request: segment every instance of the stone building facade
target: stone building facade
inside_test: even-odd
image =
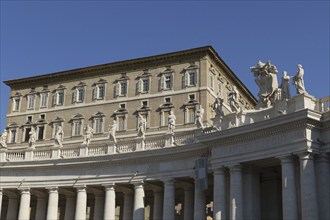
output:
[[[330,146],[329,141],[330,123],[329,98],[318,99],[305,93],[288,98],[274,100],[270,97],[266,106],[261,105],[228,67],[211,46],[183,51],[19,79],[4,82],[11,88],[6,130],[2,135],[0,154],[1,173],[0,204],[1,219],[69,220],[95,219],[130,219],[199,220],[209,218],[218,219],[329,219],[330,192],[329,187],[330,171],[329,158]],[[175,127],[169,129],[169,119],[175,115]]]

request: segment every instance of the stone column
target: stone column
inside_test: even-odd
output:
[[[115,184],[110,184],[105,186],[105,195],[104,212],[104,220],[115,220],[115,204],[116,200],[115,191]]]
[[[85,186],[81,186],[76,188],[77,190],[76,206],[75,213],[75,220],[84,220],[86,219],[87,201],[87,197],[86,188]]]
[[[229,167],[230,171],[230,219],[233,220],[242,220],[243,218],[243,193],[242,174],[241,165],[236,165]]]
[[[153,220],[162,220],[163,212],[163,192],[158,190],[155,190],[154,192],[154,196],[153,213]]]
[[[48,191],[49,195],[48,200],[47,217],[45,218],[48,220],[52,220],[57,219],[58,209],[58,202],[59,198],[58,191],[57,187],[53,187],[55,188],[50,188]]]
[[[169,179],[164,181],[164,193],[163,212],[163,219],[175,219],[175,186],[174,181],[173,179]]]
[[[20,205],[19,209],[18,220],[28,220],[30,217],[30,204],[31,196],[30,189],[19,189],[21,194]]]
[[[18,209],[17,211],[18,205],[18,200],[16,196],[8,195],[8,204],[7,215],[6,219],[14,219],[12,220],[17,219],[18,211],[17,213]]]
[[[308,152],[304,152],[306,153],[299,154],[300,162],[300,173],[301,195],[301,204],[302,216],[302,220],[311,220],[318,219],[318,211],[317,196],[315,176],[314,169],[314,161],[313,154]]]
[[[330,210],[329,206],[330,202],[330,189],[329,185],[330,179],[330,164],[329,157],[327,154],[323,153],[323,154],[318,155],[316,159],[316,169],[317,187],[319,210],[319,216],[323,218],[324,219],[330,219]]]
[[[194,219],[194,188],[191,186],[184,188],[184,220],[190,220]]]
[[[195,180],[195,184],[194,199],[194,219],[206,219],[206,204],[205,195],[205,191],[197,188],[197,184],[196,181],[198,180]]]
[[[223,220],[227,219],[226,214],[226,201],[225,194],[226,196],[225,181],[225,172],[224,168],[218,168],[214,170],[214,202],[213,206],[214,206],[213,210],[213,215],[215,220]]]
[[[76,199],[71,195],[66,195],[65,211],[64,216],[64,220],[70,220],[74,219],[75,215]]]
[[[143,182],[139,182],[134,184],[134,198],[133,215],[133,220],[144,220],[144,193]]]
[[[94,193],[95,197],[94,204],[94,209],[93,220],[103,220],[104,208],[104,203],[105,199],[103,195],[98,193]]]
[[[46,213],[47,209],[46,205],[47,203],[46,198],[47,197],[43,196],[44,197],[37,195],[38,196],[37,198],[37,202],[36,211],[35,220],[44,220],[46,217]]]
[[[282,199],[283,215],[283,219],[286,220],[298,219],[297,195],[296,188],[296,186],[294,164],[293,158],[290,156],[279,157],[280,161],[281,159],[282,179]]]
[[[133,215],[133,193],[131,192],[124,192],[124,197],[123,214],[123,219],[132,219]]]

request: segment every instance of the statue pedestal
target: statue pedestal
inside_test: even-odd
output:
[[[80,147],[79,145],[79,157],[89,156],[88,155],[88,145],[84,144],[83,143]]]
[[[312,96],[308,94],[300,94],[291,98],[288,102],[288,111],[289,113],[298,111],[304,109],[312,109],[314,110],[316,106],[316,99]]]
[[[51,158],[56,159],[58,159],[61,155],[60,147],[57,145],[53,147],[52,147],[51,151],[52,150]]]
[[[0,149],[0,162],[5,162],[6,156],[6,149]]]
[[[136,139],[135,137],[136,143],[136,147],[135,151],[140,151],[145,150],[145,138],[143,137],[137,137]]]
[[[111,141],[107,148],[107,154],[116,154],[117,153],[117,149],[116,144],[115,142]]]
[[[163,147],[169,147],[174,146],[174,133],[166,133],[165,136],[165,146]]]
[[[27,149],[26,151],[25,149],[25,160],[33,160],[34,152],[33,153],[34,149],[34,145],[32,149],[32,147]]]

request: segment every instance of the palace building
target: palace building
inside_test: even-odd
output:
[[[329,109],[330,97],[315,98],[304,90],[302,65],[293,79],[298,94],[290,95],[290,77],[283,75],[281,86],[278,82],[278,71],[273,64],[259,62],[256,67],[250,68],[260,90],[258,98],[254,97],[211,46],[182,51],[18,79],[3,82],[11,88],[6,126],[0,138],[0,220],[7,220],[148,220],[166,220],[283,219],[330,219],[330,113]]]

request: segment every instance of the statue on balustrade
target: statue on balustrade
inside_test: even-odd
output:
[[[219,94],[218,96],[215,100],[215,101],[211,106],[213,110],[214,110],[216,115],[214,116],[218,117],[222,117],[224,116],[223,107],[223,103],[224,99],[221,98]]]
[[[116,120],[113,120],[113,124],[111,125],[110,123],[108,130],[108,136],[109,140],[115,142],[113,143],[117,143],[116,136],[117,124]]]
[[[86,144],[88,146],[90,144],[92,136],[93,136],[93,128],[89,126],[89,125],[88,123],[85,129],[85,132],[83,144]]]
[[[281,99],[284,100],[289,99],[291,98],[290,91],[290,76],[288,76],[286,71],[283,71],[282,81],[280,86],[281,92]]]
[[[296,89],[297,96],[299,94],[307,94],[307,92],[305,90],[304,82],[303,78],[304,74],[304,70],[301,64],[298,64],[298,71],[296,75],[296,76],[293,77],[293,84],[295,85]]]
[[[7,139],[8,134],[7,129],[4,129],[4,130],[1,135],[0,138],[0,149],[3,148],[7,148],[7,143],[6,145]]]
[[[228,96],[229,104],[232,112],[234,113],[238,113],[240,110],[240,109],[238,101],[238,92],[236,86],[233,86],[233,88],[230,92],[229,90]]]
[[[147,122],[145,118],[140,114],[139,113],[138,120],[138,133],[137,131],[138,136],[143,138],[143,139],[145,138],[145,134],[147,126]]]
[[[28,141],[29,147],[34,148],[37,137],[37,134],[34,127],[31,127],[31,131],[29,133],[29,139]]]
[[[176,120],[176,118],[172,110],[171,110],[168,117],[168,132],[172,134],[174,133],[175,126]]]
[[[62,147],[62,142],[64,134],[63,130],[61,125],[59,125],[58,124],[57,129],[55,133],[54,140],[55,140],[55,144],[59,145],[59,147]]]
[[[259,88],[260,89],[258,94],[259,100],[258,108],[259,107],[268,107],[275,101],[277,93],[278,87],[277,75],[278,71],[276,67],[268,61],[266,63],[262,63],[259,59],[259,61],[256,67],[251,67],[250,69],[251,71],[254,75],[255,81]]]
[[[203,120],[204,110],[202,106],[203,105],[199,105],[199,109],[197,109],[196,114],[195,123],[197,126],[197,128],[200,128],[204,129]]]

